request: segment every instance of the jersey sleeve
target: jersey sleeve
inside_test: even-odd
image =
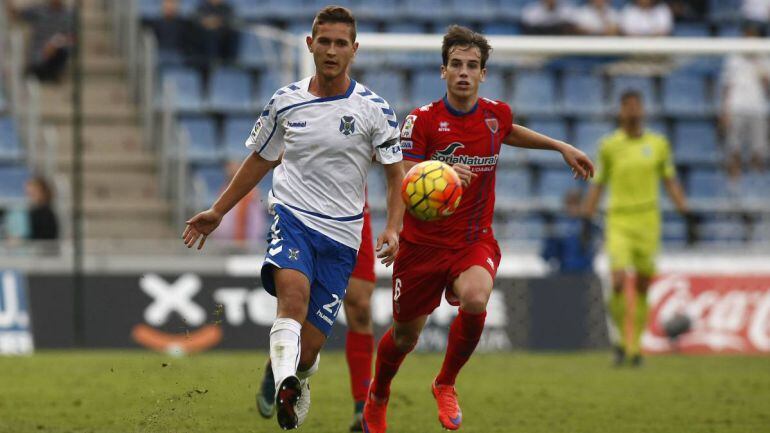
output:
[[[599,145],[597,159],[597,168],[596,173],[592,181],[594,183],[604,185],[608,181],[611,168],[611,160],[609,156],[607,141],[604,138]]]
[[[428,112],[417,109],[406,116],[401,131],[401,146],[404,160],[419,162],[423,161],[427,159],[427,145],[425,136],[426,124],[428,120]]]
[[[286,147],[283,139],[284,133],[284,129],[278,113],[276,109],[276,95],[274,95],[257,120],[250,134],[244,145],[258,154],[265,159],[271,161],[277,161]]]
[[[374,155],[377,161],[385,165],[396,163],[402,161],[402,151],[399,142],[399,135],[398,124],[394,110],[384,102],[384,105],[376,105],[372,115],[371,143],[373,147]]]
[[[671,150],[670,145],[667,139],[661,137],[661,149],[662,147],[660,166],[660,176],[665,179],[670,179],[676,176],[676,171]]]

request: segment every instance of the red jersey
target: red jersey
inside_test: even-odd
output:
[[[406,212],[404,219],[404,227],[401,235],[410,242],[453,248],[493,237],[492,224],[495,199],[495,173],[502,141],[512,130],[513,115],[510,107],[504,102],[480,98],[475,106],[467,113],[459,111],[450,106],[445,95],[443,99],[413,110],[405,119],[401,133],[401,147],[404,160],[419,162],[430,159],[444,162],[450,165],[461,163],[470,166],[472,171],[478,174],[465,189],[458,209],[450,216],[442,220],[427,222],[421,221]]]

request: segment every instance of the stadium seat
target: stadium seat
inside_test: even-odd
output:
[[[380,20],[389,21],[399,15],[399,0],[360,0],[360,4],[358,7],[356,15],[362,18],[376,19]]]
[[[531,177],[529,171],[525,169],[518,169],[499,169],[496,176],[496,181],[495,190],[496,198],[501,205],[512,205],[519,200],[531,197]]]
[[[445,82],[440,77],[439,73],[435,70],[416,71],[411,81],[412,84],[411,95],[412,106],[417,107],[439,99],[446,93],[446,87]]]
[[[218,68],[212,75],[209,82],[209,99],[211,108],[220,111],[237,111],[250,109],[253,105],[253,90],[251,78],[247,72],[233,68]]]
[[[673,146],[675,159],[680,162],[685,163],[715,163],[718,158],[717,140],[715,127],[713,123],[708,121],[688,120],[680,120],[675,123],[674,128],[674,142]]]
[[[514,112],[524,114],[550,114],[555,112],[555,81],[553,76],[547,72],[524,71],[516,74],[514,81],[513,98],[513,107]]]
[[[533,120],[527,123],[527,127],[537,132],[559,140],[568,141],[567,125],[562,119],[552,119],[550,120]],[[527,149],[527,160],[531,162],[542,164],[557,164],[563,161],[562,155],[558,152],[552,151],[531,149]]]
[[[302,0],[267,0],[265,5],[261,7],[256,5],[251,6],[252,10],[253,18],[259,19],[268,17],[273,19],[288,20],[296,20],[301,19],[303,20],[312,19],[317,10],[312,9],[309,4],[307,4]],[[244,3],[255,2],[252,0],[239,0]]]
[[[726,22],[724,21],[733,22],[737,21],[740,17],[741,6],[742,0],[709,0],[709,13],[711,21]]]
[[[671,115],[680,116],[697,115],[702,116],[713,112],[713,106],[707,101],[705,80],[703,76],[699,74],[690,74],[680,73],[666,77],[663,81],[663,108],[665,112]]]
[[[449,4],[449,9],[448,14],[453,17],[465,20],[478,21],[486,21],[495,18],[495,9],[492,0],[476,0],[472,1],[462,0],[452,0],[448,2]]]
[[[239,116],[227,118],[224,123],[222,142],[223,141],[225,157],[229,160],[237,160],[245,158],[251,151],[245,147],[245,142],[254,126],[256,121],[255,116],[243,117]]]
[[[685,22],[681,22],[675,24],[673,31],[673,36],[682,37],[707,37],[711,36],[709,27],[706,23],[700,22],[695,23]]]
[[[537,191],[537,196],[550,204],[560,203],[565,193],[571,189],[584,187],[584,182],[573,179],[572,174],[567,166],[559,169],[545,170],[540,173]]]
[[[740,26],[737,24],[731,23],[727,23],[719,26],[717,30],[717,35],[720,37],[742,37],[742,32]]]
[[[685,221],[677,214],[664,213],[662,228],[662,239],[664,243],[669,246],[676,245],[681,246],[686,242],[687,238],[686,234],[687,234]]]
[[[564,75],[562,82],[564,98],[562,106],[565,113],[579,115],[595,115],[605,113],[607,104],[604,95],[604,84],[601,76],[575,72],[569,72]]]
[[[699,242],[704,243],[712,243],[720,247],[728,246],[726,244],[743,244],[747,237],[746,227],[742,222],[738,221],[709,221],[701,223],[698,228]]]
[[[13,200],[23,200],[25,197],[25,184],[30,176],[29,170],[25,167],[12,165],[13,166],[0,166],[0,197]]]
[[[484,83],[481,83],[479,90],[479,96],[494,100],[509,101],[508,95],[506,83],[502,71],[493,69],[487,71],[487,74]]]
[[[261,73],[259,79],[258,91],[256,97],[256,107],[263,108],[270,100],[277,90],[291,83],[283,79],[282,75],[279,70],[269,69]]]
[[[187,150],[187,154],[190,161],[194,163],[210,163],[220,160],[221,153],[217,145],[217,138],[216,129],[213,119],[206,117],[184,118],[179,121],[180,127],[183,132],[182,140],[188,139],[189,146]]]
[[[392,33],[415,34],[423,34],[426,30],[425,26],[419,23],[411,22],[395,21],[386,23],[384,30],[385,33]]]
[[[517,35],[521,34],[521,28],[518,24],[511,22],[491,22],[493,23],[488,23],[483,26],[483,34],[490,36],[499,35]]]
[[[9,161],[19,161],[22,157],[23,153],[21,143],[16,126],[12,118],[8,117],[0,117],[0,161],[8,162]]]
[[[276,43],[249,32],[242,32],[241,34],[238,57],[239,62],[244,66],[259,67],[277,66],[276,61],[280,58]]]
[[[226,178],[223,168],[216,166],[197,167],[193,172],[193,190],[195,194],[197,204],[209,204],[214,202],[217,198],[225,185]]]
[[[768,195],[768,191],[770,191],[770,173],[762,173],[751,172],[743,174],[740,186],[741,195],[744,200],[749,203],[766,204]]]
[[[387,189],[384,176],[381,168],[375,165],[369,170],[367,182],[367,194],[370,206],[377,208],[385,208],[386,206]]]
[[[200,74],[195,70],[190,68],[176,67],[169,67],[162,70],[162,78],[163,88],[166,88],[167,83],[174,83],[175,93],[174,107],[181,110],[200,110],[202,106],[202,82]]]
[[[616,109],[620,106],[620,96],[625,92],[631,90],[637,91],[641,94],[644,101],[646,112],[651,113],[657,109],[657,100],[655,97],[653,82],[652,78],[639,76],[616,76],[611,78],[611,94],[610,105]]]
[[[520,217],[514,217],[507,219],[504,225],[505,234],[508,240],[520,240],[531,241],[540,243],[544,239],[545,233],[545,226],[541,218],[538,216],[532,215],[534,216]]]
[[[518,164],[526,162],[527,154],[526,149],[518,148],[506,145],[502,145],[499,156],[499,163],[508,165],[513,164]]]
[[[687,190],[688,196],[695,200],[710,201],[726,197],[727,195],[727,179],[724,173],[710,169],[698,169],[692,171],[689,175],[687,185]]]
[[[445,3],[443,0],[422,0],[420,1],[406,1],[401,4],[402,16],[411,20],[418,20],[433,21],[444,20],[450,16]]]
[[[495,12],[496,17],[501,18],[518,22],[520,19],[522,10],[527,4],[532,3],[532,0],[499,0],[499,6]]]
[[[598,148],[600,140],[605,136],[615,131],[617,127],[613,122],[607,121],[580,121],[576,124],[574,140],[573,144],[584,152],[595,161],[598,157]]]
[[[392,107],[401,107],[408,104],[406,92],[406,84],[403,74],[398,71],[394,71],[390,70],[386,71],[379,69],[365,73],[363,81],[369,89],[389,102]]]

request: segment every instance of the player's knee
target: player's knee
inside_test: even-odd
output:
[[[371,305],[368,298],[363,298],[359,299],[351,299],[349,302],[346,298],[345,309],[348,325],[351,329],[356,330],[369,327],[371,323]]]
[[[461,291],[460,302],[462,310],[472,313],[480,313],[485,311],[492,291],[478,284],[472,283],[465,287]]]
[[[395,344],[399,351],[404,352],[411,352],[417,344],[419,337],[419,332],[404,331],[400,331],[394,330],[393,338]]]

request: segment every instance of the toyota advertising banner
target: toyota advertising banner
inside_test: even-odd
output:
[[[670,274],[657,279],[651,287],[648,299],[650,306],[650,316],[649,325],[643,339],[643,349],[650,353],[680,352],[685,353],[732,353],[749,354],[770,353],[770,274],[747,276]],[[677,315],[689,318],[690,330],[673,341],[666,337],[664,330],[665,324]]]

